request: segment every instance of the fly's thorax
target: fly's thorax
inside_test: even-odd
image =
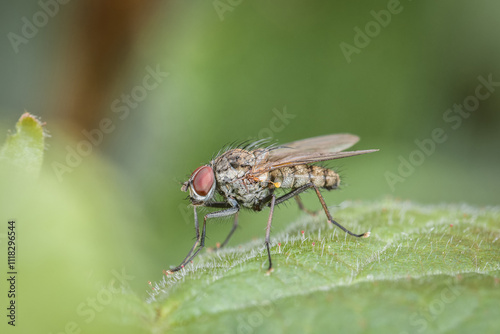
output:
[[[255,156],[246,150],[240,149],[233,149],[224,153],[215,159],[212,163],[216,179],[219,184],[223,184],[233,182],[244,177],[247,172],[251,169],[255,162]]]
[[[295,189],[312,182],[317,188],[324,188],[328,190],[335,189],[339,186],[340,182],[339,174],[330,169],[315,165],[298,165],[296,166],[284,167],[274,170],[270,174],[271,182],[281,182],[280,188],[286,188]]]
[[[257,158],[254,153],[241,149],[234,149],[224,153],[215,159],[212,164],[217,182],[217,188],[220,194],[225,197],[234,198],[242,206],[256,210],[260,210],[264,201],[269,195],[271,191],[267,180],[258,180],[248,177],[248,173],[254,166]]]

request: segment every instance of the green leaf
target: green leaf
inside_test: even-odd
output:
[[[45,135],[43,130],[42,123],[34,116],[26,112],[20,118],[16,125],[16,134],[8,135],[6,141],[0,150],[0,160],[4,165],[6,161],[12,167],[18,170],[22,170],[27,174],[34,176],[38,175],[42,165],[43,160],[44,142]]]
[[[371,238],[357,239],[327,225],[323,216],[304,216],[283,233],[274,235],[272,249],[274,272],[266,276],[267,256],[261,240],[240,247],[205,253],[181,271],[167,276],[153,286],[149,301],[156,315],[149,320],[147,327],[154,333],[183,333],[215,331],[219,333],[315,333],[340,332],[359,333],[370,332],[401,333],[492,332],[500,328],[500,256],[500,208],[478,208],[461,205],[423,206],[405,202],[387,201],[379,203],[345,203],[333,213],[338,221],[356,233],[371,230]]]

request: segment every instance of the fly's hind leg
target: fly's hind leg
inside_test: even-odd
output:
[[[318,214],[318,211],[313,211],[306,208],[301,200],[299,195],[297,195],[294,197],[297,203],[300,210],[305,212],[310,215],[315,216]]]
[[[345,232],[353,236],[366,238],[370,236],[370,232],[366,232],[361,234],[356,234],[350,231],[344,227],[334,220],[330,213],[322,196],[319,190],[316,186],[312,185],[320,201],[329,222],[335,225],[341,229]]]
[[[314,216],[318,214],[319,213],[308,209],[304,206],[302,201],[300,198],[299,194],[313,187],[312,183],[310,183],[302,186],[298,188],[293,190],[286,194],[276,199],[276,204],[279,204],[293,197],[294,197],[299,207],[299,209],[309,214]]]
[[[293,190],[277,199],[275,204],[279,204],[293,197],[297,196],[301,193],[313,187],[321,203],[323,209],[326,215],[329,222],[335,225],[341,229],[345,232],[353,236],[358,237],[363,237],[365,238],[370,236],[370,232],[366,232],[361,234],[356,234],[350,231],[341,225],[333,219],[319,190],[313,183],[308,183],[298,188]]]
[[[298,188],[293,190],[288,193],[283,195],[276,199],[276,200],[275,204],[279,204],[293,197],[297,196],[301,193],[313,187],[313,185],[312,183],[308,183]],[[270,201],[268,205],[267,203],[267,206],[270,206]]]

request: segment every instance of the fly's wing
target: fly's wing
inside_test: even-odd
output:
[[[272,148],[268,151],[264,151],[262,157],[257,165],[253,167],[252,174],[257,175],[282,167],[306,164],[348,157],[377,151],[379,150],[365,150],[344,152],[340,152],[350,147],[359,141],[359,137],[349,134],[337,134],[333,135],[320,136],[293,142],[277,147]]]
[[[330,153],[342,151],[352,146],[359,141],[359,137],[351,134],[335,134],[329,135],[315,137],[297,141],[281,145],[275,149],[271,150],[268,157],[268,161],[276,161],[291,155],[296,155],[298,152],[303,153],[310,153],[319,152]]]

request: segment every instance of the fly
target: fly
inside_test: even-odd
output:
[[[278,146],[259,147],[260,141],[242,148],[230,149],[216,156],[210,163],[197,168],[191,175],[188,181],[183,183],[181,191],[189,191],[189,197],[194,210],[196,241],[180,265],[168,271],[170,273],[180,270],[196,256],[205,246],[206,224],[208,219],[235,215],[232,228],[221,247],[225,246],[238,226],[238,214],[242,208],[259,211],[266,207],[270,208],[266,230],[265,245],[267,250],[269,266],[268,272],[272,272],[272,262],[269,245],[272,219],[275,206],[292,198],[296,199],[300,209],[306,211],[298,195],[310,189],[314,190],[330,223],[334,224],[345,232],[355,237],[369,237],[370,232],[356,234],[348,230],[333,219],[320,192],[320,189],[332,190],[337,188],[340,183],[339,175],[331,169],[319,166],[313,163],[348,157],[378,151],[377,149],[342,152],[359,141],[359,137],[349,134],[333,134],[301,140]],[[197,209],[198,206],[223,209],[206,214],[200,231]],[[285,194],[278,197],[274,194],[277,189],[285,190]]]

